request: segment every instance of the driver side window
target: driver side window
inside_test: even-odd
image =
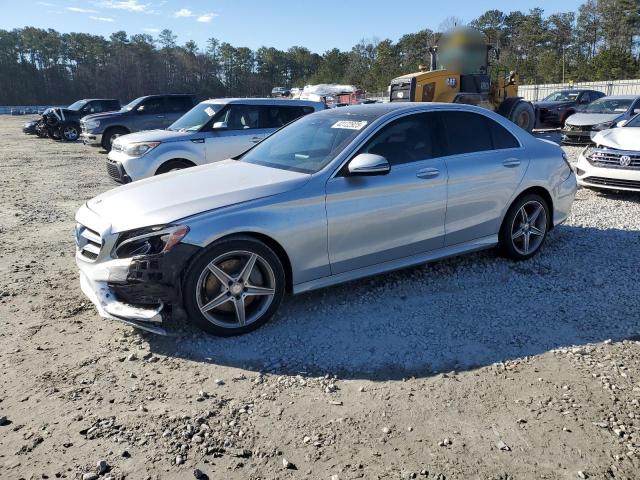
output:
[[[226,125],[228,130],[235,130],[256,129],[260,127],[258,125],[259,121],[259,107],[247,105],[231,105],[221,119]]]
[[[144,101],[137,109],[138,113],[149,114],[158,114],[163,113],[164,109],[163,100],[162,98],[152,98]]]

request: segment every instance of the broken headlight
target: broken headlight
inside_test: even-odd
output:
[[[185,237],[189,231],[189,227],[185,225],[158,226],[135,230],[123,233],[120,237],[112,253],[113,258],[129,258],[144,255],[151,255],[163,253],[167,253]]]

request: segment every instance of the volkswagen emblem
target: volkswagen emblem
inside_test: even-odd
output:
[[[625,167],[626,167],[630,166],[631,162],[631,157],[627,155],[624,155],[620,157],[619,162],[620,166]]]

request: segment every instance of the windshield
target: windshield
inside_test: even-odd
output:
[[[553,102],[556,101],[568,101],[575,102],[579,96],[581,92],[569,91],[558,91],[553,93],[546,97],[543,101]]]
[[[593,102],[587,106],[583,111],[587,113],[599,113],[606,114],[623,113],[628,110],[633,100],[631,99],[612,99],[603,98]]]
[[[121,110],[125,111],[129,111],[133,110],[144,97],[138,97],[122,107]]]
[[[82,108],[82,107],[88,103],[86,100],[80,100],[75,102],[66,108],[69,110],[78,111]]]
[[[270,136],[244,155],[240,161],[276,168],[306,173],[314,173],[325,167],[350,142],[364,129],[368,121],[361,118],[356,118],[352,115],[321,115],[313,114],[301,118]]]
[[[173,123],[168,129],[174,131],[187,131],[194,132],[200,130],[215,114],[221,110],[224,105],[223,104],[201,103],[194,107]]]

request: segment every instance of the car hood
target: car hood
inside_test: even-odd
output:
[[[533,102],[533,106],[540,108],[547,108],[545,109],[555,108],[566,107],[574,105],[575,102],[565,101],[539,101],[537,102]]]
[[[127,113],[128,112],[118,111],[113,111],[111,112],[107,112],[91,114],[84,117],[83,118],[84,121],[93,120],[101,120],[111,118],[115,118],[121,116],[125,113]]]
[[[190,168],[152,177],[110,190],[88,201],[88,208],[110,223],[113,233],[154,225],[162,225],[203,212],[281,193],[298,188],[303,185],[310,179],[312,175],[278,169],[232,160],[224,161]]]
[[[118,141],[122,144],[141,142],[159,141],[162,142],[171,142],[189,140],[199,136],[196,138],[204,138],[203,134],[198,132],[181,132],[163,129],[158,129],[154,130],[144,131],[134,133],[121,137]]]
[[[622,127],[602,131],[595,135],[593,139],[594,143],[611,148],[622,150],[640,151],[640,127]]]
[[[570,116],[566,123],[577,126],[596,125],[601,123],[613,121],[620,117],[623,114],[619,113],[610,114],[592,113],[579,112]]]

